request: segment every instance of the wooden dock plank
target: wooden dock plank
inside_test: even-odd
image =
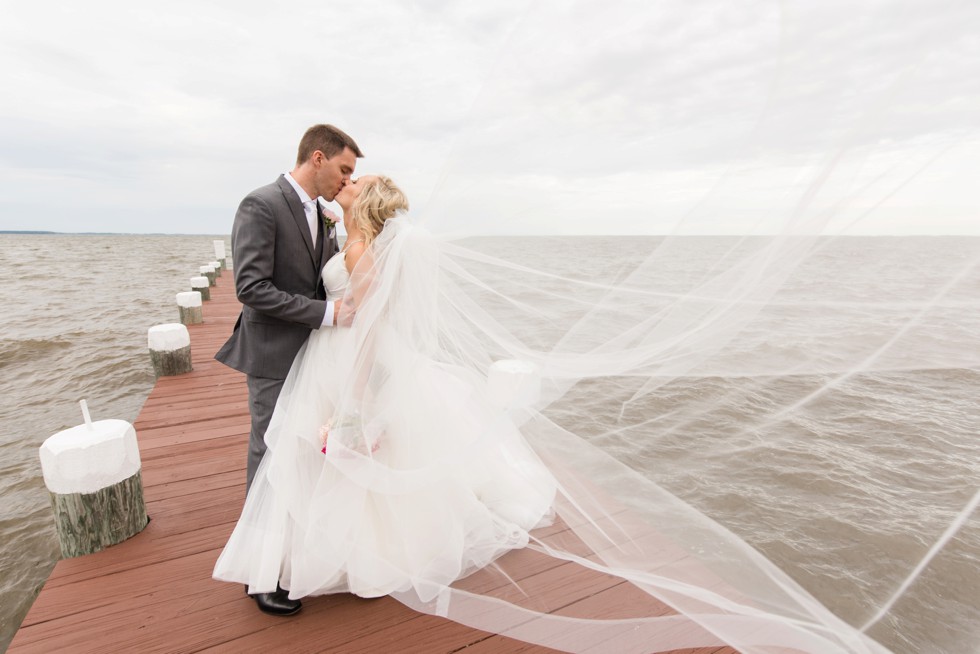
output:
[[[219,652],[274,651],[287,644],[290,652],[327,652],[510,653],[543,654],[552,650],[475,630],[451,621],[415,612],[389,597],[368,601],[348,594],[306,598],[301,614],[288,620],[261,614],[239,585],[215,582],[210,577],[215,560],[233,528],[244,502],[244,473],[249,423],[245,377],[212,359],[229,334],[240,309],[229,273],[212,290],[212,300],[204,304],[205,323],[191,326],[193,372],[158,380],[135,422],[142,457],[144,490],[151,522],[142,533],[103,552],[58,562],[11,644],[9,652]],[[506,576],[492,569],[480,570],[461,583],[464,588],[496,591],[502,597],[565,615],[630,616],[627,606],[656,601],[623,581],[527,549],[510,553],[501,563],[531,598],[525,598]],[[731,648],[702,648],[673,654],[735,654]],[[560,522],[548,530],[574,544],[576,536]],[[649,605],[644,612],[668,612],[667,607]]]

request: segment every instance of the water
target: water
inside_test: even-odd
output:
[[[94,420],[116,418],[133,422],[155,382],[146,343],[146,329],[156,324],[178,321],[175,293],[187,290],[199,266],[215,258],[211,236],[0,235],[0,305],[3,309],[0,355],[0,492],[4,500],[0,515],[0,651],[5,649],[60,554],[49,501],[40,470],[37,449],[47,436],[83,422],[77,400],[86,399]]]
[[[633,387],[626,381],[606,380],[576,387],[555,411],[566,424],[648,475],[753,544],[841,616],[863,615],[889,595],[980,485],[980,441],[977,437],[980,369],[952,365],[934,370],[902,370],[854,375],[765,433],[742,434],[759,416],[821,386],[827,376],[797,375],[775,384],[713,376],[676,380],[656,390],[632,417],[656,418],[656,429],[638,435],[608,430]],[[4,313],[0,347],[0,467],[0,490],[5,500],[0,518],[0,649],[5,649],[59,553],[36,452],[45,437],[82,421],[76,401],[87,398],[94,417],[134,420],[154,381],[146,348],[146,328],[178,318],[173,294],[186,289],[198,266],[213,257],[212,236],[166,236],[0,235],[0,294]],[[980,632],[980,520],[975,515],[871,634],[899,653],[977,651]],[[861,239],[840,241],[815,258],[788,291],[792,298],[810,298],[829,292],[823,278],[835,278],[834,297],[858,302],[840,311],[859,311],[861,297],[894,295],[949,276],[951,270],[980,251],[980,239]],[[483,239],[472,243],[483,250],[575,275],[614,276],[625,269],[622,260],[639,257],[660,243],[654,238]],[[967,311],[980,288],[977,278],[949,298],[953,311],[919,328],[942,332],[952,351],[980,333],[980,316]],[[721,239],[690,239],[691,250],[663,257],[658,269],[662,286],[680,289],[729,243]],[[733,350],[733,358],[757,352],[761,334],[747,334]],[[820,343],[775,343],[769,355],[790,357],[792,348],[820,347]],[[811,329],[832,334],[840,320],[826,315]]]

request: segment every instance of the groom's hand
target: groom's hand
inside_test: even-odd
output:
[[[341,301],[335,302],[334,309],[334,322],[336,326],[349,327],[352,325],[355,313],[353,301],[350,295],[345,295]]]

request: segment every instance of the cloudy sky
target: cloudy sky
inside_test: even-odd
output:
[[[749,233],[791,228],[851,234],[980,234],[980,2],[777,2],[765,0],[449,1],[428,0],[335,2],[55,2],[6,3],[0,36],[0,229],[193,233],[228,233],[240,197],[292,167],[299,138],[311,123],[331,122],[353,135],[365,153],[357,172],[386,172],[407,190],[415,214],[441,229],[485,233]]]

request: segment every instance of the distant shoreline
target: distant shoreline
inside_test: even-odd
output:
[[[456,237],[460,239],[489,237],[542,238],[602,238],[613,237],[636,238],[772,238],[773,234],[674,234],[670,235],[660,234],[479,234],[467,235],[461,234]],[[230,234],[177,233],[109,232],[65,232],[42,230],[0,230],[0,235],[42,235],[65,236],[146,236],[213,237],[230,238]],[[865,239],[876,239],[955,238],[980,239],[980,235],[967,234],[838,234],[836,235],[803,235],[802,238]]]
[[[214,234],[182,233],[144,233],[122,232],[65,232],[34,230],[0,230],[0,235],[62,235],[85,236],[226,236],[228,235]]]

